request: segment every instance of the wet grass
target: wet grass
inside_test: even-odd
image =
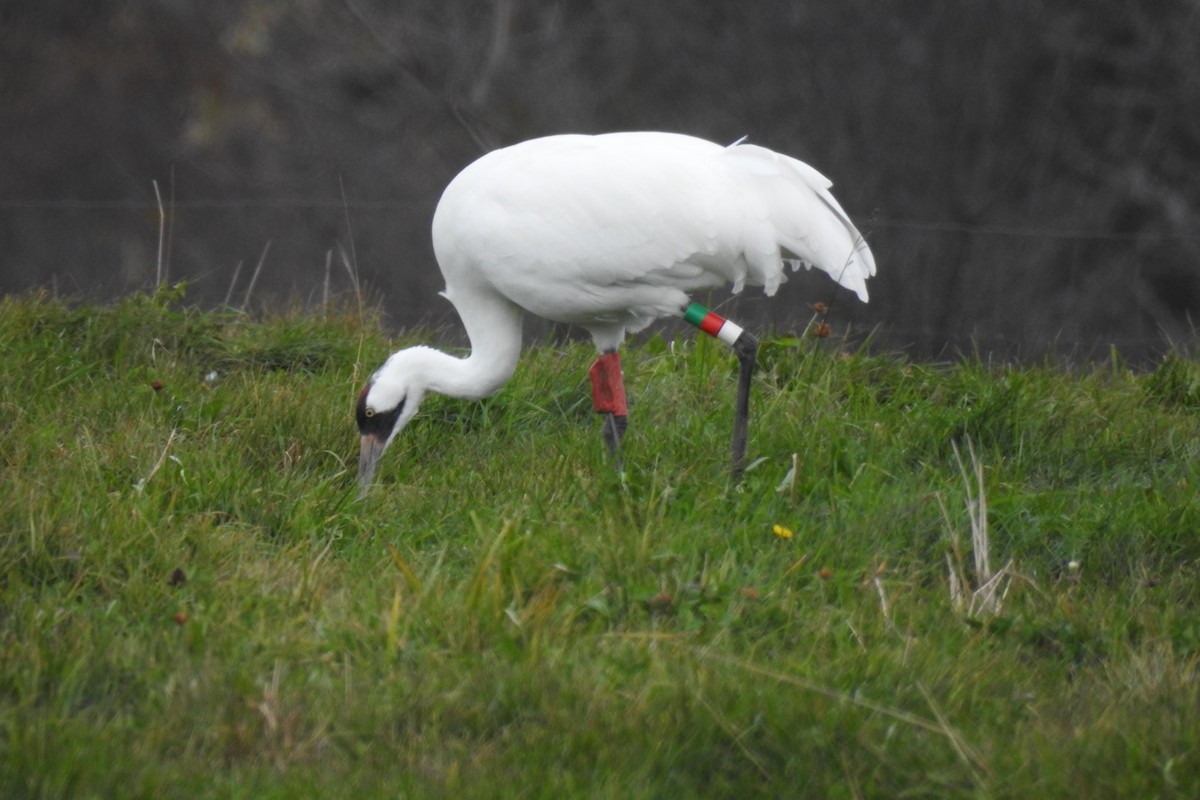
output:
[[[502,393],[478,404],[433,398],[384,458],[374,491],[355,502],[353,404],[359,384],[395,344],[355,313],[290,313],[260,321],[190,310],[173,291],[100,306],[69,304],[38,295],[3,300],[0,321],[0,794],[6,797],[543,797],[1193,797],[1200,793],[1200,500],[1200,363],[1176,351],[1151,372],[1133,372],[1118,359],[1089,367],[929,364],[845,349],[833,340],[775,338],[765,344],[755,390],[748,474],[731,486],[727,463],[735,361],[718,343],[689,337],[632,342],[624,359],[632,409],[623,476],[611,469],[588,398],[589,345],[534,346]],[[986,581],[973,557],[987,546],[995,603],[971,614],[970,600]]]

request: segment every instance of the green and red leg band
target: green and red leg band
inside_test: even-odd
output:
[[[697,303],[691,303],[685,311],[684,316],[685,321],[697,327],[702,331],[731,346],[735,345],[744,332],[740,326],[714,313]]]

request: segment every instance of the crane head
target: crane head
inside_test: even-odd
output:
[[[390,409],[377,408],[368,401],[373,383],[369,382],[360,393],[356,408],[356,420],[360,435],[360,452],[358,473],[360,488],[360,496],[365,493],[372,483],[377,463],[390,441],[397,428],[396,424],[404,409],[404,400],[400,400],[399,404]]]
[[[356,420],[360,435],[360,450],[358,476],[360,487],[360,497],[366,493],[372,483],[378,462],[383,453],[396,435],[416,413],[421,397],[421,391],[409,390],[404,381],[394,379],[395,372],[388,369],[389,364],[385,364],[367,383],[360,392],[356,407]]]

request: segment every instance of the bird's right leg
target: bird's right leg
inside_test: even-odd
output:
[[[621,440],[626,430],[628,412],[619,354],[615,351],[609,351],[600,355],[589,371],[593,392],[593,399],[595,411],[604,415],[602,430],[605,441],[611,454],[615,457],[617,470],[621,468],[619,449]]]

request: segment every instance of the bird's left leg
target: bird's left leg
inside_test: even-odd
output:
[[[740,480],[744,471],[748,436],[749,398],[753,373],[756,367],[757,351],[757,338],[743,329],[733,344],[733,350],[739,361],[739,380],[737,392],[732,440],[732,470],[734,482]]]
[[[757,351],[757,339],[739,326],[695,303],[691,303],[685,312],[684,319],[708,334],[730,345],[739,361],[739,377],[732,437],[732,474],[735,481],[740,480],[745,468],[745,459],[748,435],[749,399],[752,377],[756,367]]]
[[[600,355],[589,371],[593,392],[593,398],[595,411],[604,415],[603,434],[610,453],[615,457],[617,470],[621,468],[619,449],[621,440],[626,430],[628,411],[619,354],[615,351],[609,351]]]

